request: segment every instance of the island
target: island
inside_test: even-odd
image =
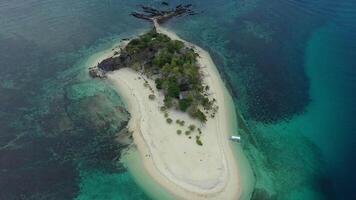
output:
[[[135,38],[123,40],[119,47],[108,53],[96,66],[89,69],[90,76],[108,79],[126,103],[131,116],[127,129],[132,133],[133,141],[139,152],[144,168],[157,183],[175,197],[179,199],[239,199],[242,194],[241,172],[229,140],[230,134],[236,132],[232,128],[234,109],[229,95],[213,61],[208,52],[197,46],[180,38],[174,33],[160,26],[161,23],[174,16],[185,14],[192,14],[191,5],[180,5],[173,9],[163,11],[143,6],[144,11],[150,14],[133,13],[132,15],[141,19],[150,20],[153,24],[153,29]],[[241,162],[245,162],[246,158],[241,158]]]

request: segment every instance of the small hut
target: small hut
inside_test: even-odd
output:
[[[186,99],[188,97],[189,93],[189,91],[182,91],[181,93],[180,91],[179,98],[180,99]]]

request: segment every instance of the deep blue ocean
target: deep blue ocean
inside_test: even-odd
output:
[[[208,50],[211,54],[235,102],[244,151],[252,166],[256,180],[252,199],[356,199],[356,159],[354,155],[356,149],[356,0],[205,0],[179,1],[168,1],[172,6],[181,3],[192,3],[198,15],[181,17],[170,20],[165,25],[182,37]],[[120,153],[127,145],[116,143],[115,134],[125,127],[129,116],[120,97],[105,82],[87,78],[87,60],[93,54],[108,48],[122,38],[129,37],[150,29],[150,23],[129,16],[130,12],[137,10],[140,3],[161,7],[161,1],[136,0],[0,0],[0,200],[94,200],[151,199],[135,182],[131,174],[118,162]]]

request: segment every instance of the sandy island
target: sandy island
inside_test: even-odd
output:
[[[134,143],[139,151],[143,167],[156,182],[176,198],[181,199],[239,199],[242,194],[242,185],[237,163],[228,139],[232,132],[229,118],[234,111],[229,105],[230,98],[215,66],[208,52],[180,38],[175,34],[161,27],[155,22],[157,32],[162,33],[173,39],[182,41],[188,46],[193,48],[199,55],[198,60],[201,70],[204,75],[202,82],[210,86],[210,97],[215,99],[219,108],[214,118],[209,118],[205,124],[188,116],[188,114],[173,109],[169,109],[169,115],[173,120],[172,124],[166,123],[166,119],[160,109],[163,104],[163,95],[155,87],[155,83],[144,75],[128,68],[121,69],[107,74],[108,79],[114,86],[127,104],[131,117],[128,126],[129,130],[133,132]],[[190,139],[184,133],[179,135],[175,132],[182,127],[175,123],[176,119],[185,120],[186,126],[193,124],[201,129],[202,133],[201,139],[203,143],[202,147],[196,144],[194,137]],[[145,83],[147,81],[156,96],[156,100],[150,100],[148,97],[151,92]],[[101,55],[94,61],[97,62],[108,56],[107,52]]]

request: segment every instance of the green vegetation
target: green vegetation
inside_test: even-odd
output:
[[[202,134],[202,132],[200,128],[197,128],[198,133],[201,134]]]
[[[195,112],[192,116],[198,119],[203,122],[206,122],[207,120],[207,118],[205,114],[199,110],[197,110],[196,113]]]
[[[147,97],[151,100],[154,100],[155,99],[155,95],[154,94],[151,94]]]
[[[186,121],[182,120],[177,119],[176,122],[176,124],[179,124],[180,126],[184,126],[185,122]]]
[[[189,131],[185,131],[185,135],[190,135],[192,133]]]
[[[179,126],[184,126],[185,122],[184,120],[181,120],[179,124],[181,125]]]
[[[167,84],[166,89],[166,95],[171,98],[179,98],[180,91],[177,81],[178,80],[174,77],[170,77],[166,83],[165,82],[162,84]]]
[[[171,39],[165,35],[156,32],[153,30],[135,39],[131,40],[122,52],[117,60],[119,64],[130,67],[138,71],[142,71],[148,76],[155,80],[155,85],[157,89],[162,91],[164,95],[164,102],[165,108],[175,108],[188,113],[191,117],[196,118],[203,122],[206,122],[207,118],[201,109],[204,109],[206,113],[213,108],[214,101],[209,100],[206,93],[209,89],[209,86],[204,86],[202,83],[202,76],[197,60],[198,54],[191,48],[185,46],[183,42]],[[144,82],[145,87],[150,87],[147,81]]]
[[[201,140],[200,141],[200,136],[196,136],[196,143],[200,146],[204,145],[203,144]]]
[[[177,134],[180,135],[181,135],[182,131],[181,130],[177,130]]]
[[[189,109],[187,111],[191,116],[198,119],[203,122],[206,122],[207,119],[205,114],[197,108],[195,107],[189,107]]]
[[[171,118],[167,118],[166,120],[168,124],[171,124],[173,120]]]
[[[179,101],[179,106],[180,110],[185,111],[191,106],[191,104],[192,100],[188,99],[182,99],[180,100]]]
[[[196,126],[192,124],[191,126],[190,124],[188,128],[190,129],[190,131],[194,131],[196,127]]]
[[[185,122],[186,121],[182,120],[177,119],[176,122],[176,124],[179,124],[180,126],[184,126]]]
[[[163,113],[164,112],[168,109],[164,106],[161,106],[160,109]]]
[[[155,80],[156,88],[160,90],[161,88],[162,90],[162,83],[163,83],[161,79],[157,79]]]
[[[165,95],[165,97],[163,101],[165,105],[167,108],[171,108],[173,106],[172,97],[171,97],[167,95]]]

